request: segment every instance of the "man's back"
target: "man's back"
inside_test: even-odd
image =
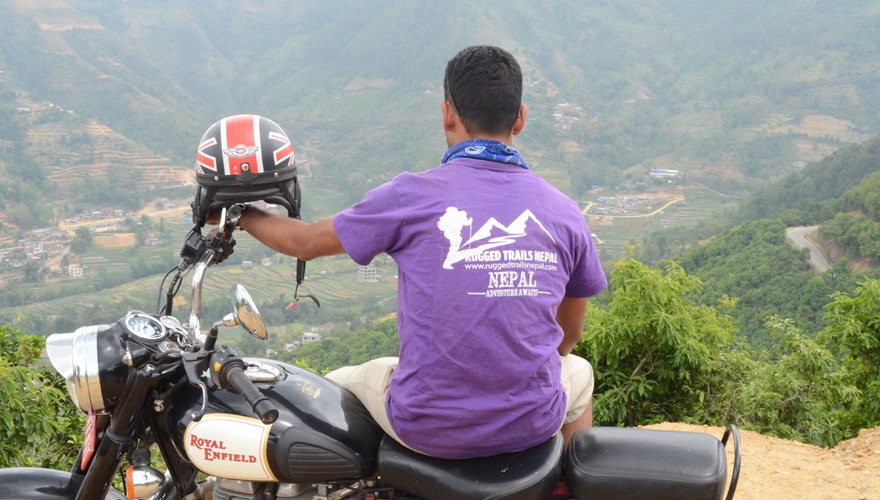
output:
[[[385,251],[399,264],[398,320],[401,339],[400,363],[392,379],[386,410],[399,437],[411,447],[435,456],[454,457],[515,451],[540,443],[559,429],[567,403],[560,385],[560,362],[557,350],[563,334],[554,317],[562,296],[591,296],[605,285],[585,222],[576,204],[529,170],[507,163],[461,158],[421,174],[404,174],[368,194],[362,203],[336,216],[333,223],[349,255],[360,264]]]

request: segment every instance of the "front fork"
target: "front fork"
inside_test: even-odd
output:
[[[178,370],[179,366],[172,365],[158,368],[149,363],[130,371],[125,385],[126,389],[117,405],[108,425],[104,428],[103,433],[93,457],[83,470],[81,453],[72,473],[80,475],[86,474],[76,500],[90,500],[104,498],[108,492],[114,477],[119,468],[124,456],[132,451],[137,442],[137,433],[154,390],[160,383],[168,379],[171,372]],[[192,481],[188,488],[195,489],[194,474]]]

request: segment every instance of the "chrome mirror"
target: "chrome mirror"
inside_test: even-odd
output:
[[[234,289],[233,300],[233,313],[225,317],[223,321],[225,326],[230,326],[239,325],[252,335],[261,340],[266,340],[268,337],[266,327],[258,310],[253,300],[243,285],[237,284]]]

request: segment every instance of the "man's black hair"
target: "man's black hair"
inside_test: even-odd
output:
[[[522,94],[522,73],[519,65],[513,56],[503,49],[492,46],[472,46],[462,50],[447,63],[444,81],[444,90],[446,99],[452,106],[469,132],[481,132],[494,135],[502,135],[510,132],[519,114]]]

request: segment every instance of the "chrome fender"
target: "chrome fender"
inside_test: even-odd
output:
[[[0,500],[74,500],[83,480],[83,476],[74,475],[70,473],[52,469],[36,468],[11,468],[7,469],[0,469]],[[112,489],[105,498],[112,500],[127,500],[126,496]]]

